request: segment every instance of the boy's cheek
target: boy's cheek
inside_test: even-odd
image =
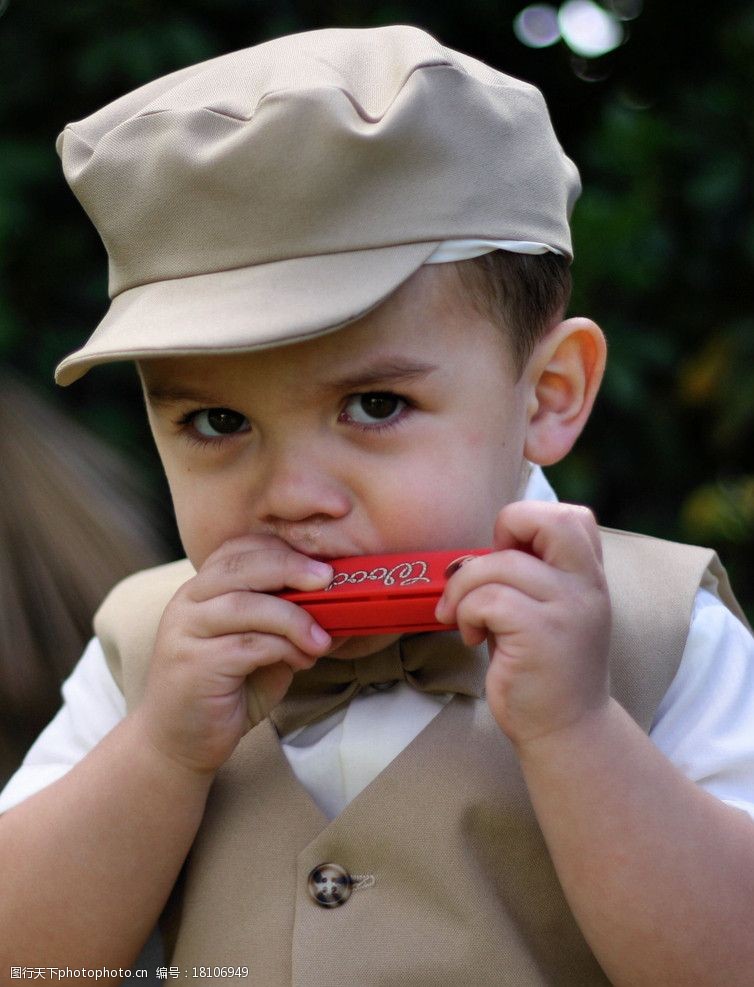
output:
[[[185,553],[197,570],[203,563],[227,541],[254,533],[248,519],[248,513],[242,509],[245,502],[239,492],[217,483],[209,483],[189,471],[170,471],[166,469],[177,527]]]
[[[200,511],[183,509],[176,505],[175,512],[177,525],[182,545],[187,557],[198,572],[206,560],[226,542],[249,532],[235,531],[228,525],[224,525],[215,517],[217,510],[207,514]]]

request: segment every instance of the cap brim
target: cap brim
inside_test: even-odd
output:
[[[288,344],[334,331],[363,316],[390,295],[423,264],[438,246],[438,241],[415,243],[276,261],[262,265],[155,282],[131,288],[116,296],[100,324],[85,345],[65,358],[56,368],[55,381],[65,387],[97,364],[154,357],[242,352]]]

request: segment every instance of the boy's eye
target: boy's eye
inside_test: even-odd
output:
[[[384,392],[369,392],[354,395],[348,399],[344,407],[343,416],[354,423],[367,425],[379,422],[386,422],[399,416],[406,406],[406,401],[395,394]]]
[[[247,418],[239,413],[227,408],[212,408],[197,412],[192,416],[191,421],[197,432],[206,437],[214,437],[248,431],[250,426]]]

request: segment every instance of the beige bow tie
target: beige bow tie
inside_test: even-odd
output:
[[[418,690],[430,693],[457,693],[478,697],[482,697],[488,661],[486,644],[476,648],[466,648],[457,632],[433,632],[402,637],[390,646],[372,655],[352,660],[322,657],[311,669],[295,673],[290,689],[283,700],[268,713],[280,736],[332,712],[349,701],[364,688],[391,684],[402,679]],[[250,687],[247,691],[251,722],[258,722],[264,714],[256,695]]]

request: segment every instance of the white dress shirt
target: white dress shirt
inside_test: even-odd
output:
[[[749,813],[754,819],[754,637],[710,592],[700,589],[695,600],[687,643],[679,669],[657,712],[650,731],[651,740],[690,779],[720,799]],[[329,819],[333,819],[415,738],[451,698],[450,694],[432,695],[415,690],[405,682],[385,691],[366,689],[327,718],[288,733],[280,742],[294,773]],[[110,674],[99,642],[94,638],[62,688],[63,706],[40,735],[0,795],[1,813],[64,775],[126,715],[125,699]],[[553,501],[557,499],[539,467],[531,472],[523,499]]]

